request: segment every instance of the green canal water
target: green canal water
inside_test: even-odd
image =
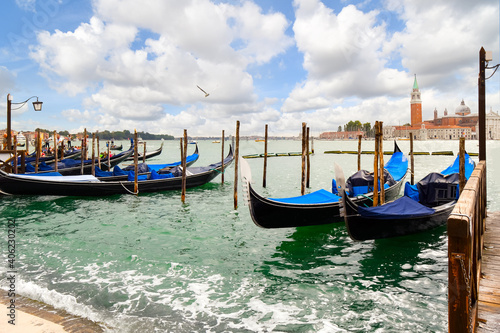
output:
[[[225,183],[221,184],[220,176],[205,186],[188,190],[185,204],[181,203],[179,191],[94,198],[40,196],[36,197],[1,197],[0,213],[1,276],[6,277],[9,270],[7,253],[8,221],[15,220],[16,292],[103,324],[111,332],[447,332],[447,245],[446,226],[425,233],[399,238],[355,243],[350,239],[342,223],[313,227],[272,230],[261,229],[253,224],[240,191],[238,210],[233,209],[234,164],[225,172]],[[275,197],[294,196],[300,193],[300,157],[272,157],[268,161],[267,188],[261,187],[263,159],[249,159],[256,188],[263,195]],[[357,150],[357,142],[314,141],[315,154],[311,158],[311,191],[322,188],[330,189],[334,162],[342,166],[346,175],[355,172],[357,155],[323,154],[327,150]],[[488,169],[488,209],[494,211],[500,209],[498,188],[499,142],[488,141],[487,145]],[[416,180],[432,171],[445,169],[453,160],[454,156],[416,156]],[[221,159],[220,144],[200,140],[200,158],[196,165],[207,165]],[[458,141],[415,141],[415,151],[458,151]],[[178,141],[166,141],[162,154],[150,163],[179,161]],[[270,141],[269,153],[300,151],[300,141]],[[263,143],[241,141],[240,154],[263,153]],[[373,156],[362,155],[362,168],[373,169]],[[477,141],[466,142],[467,152],[478,152]],[[409,142],[402,140],[399,144],[405,154],[409,152]],[[363,150],[373,150],[373,141],[363,141]],[[385,141],[383,150],[393,150],[392,141]],[[149,150],[160,146],[159,140],[148,143]],[[7,290],[8,282],[2,277],[2,288]]]

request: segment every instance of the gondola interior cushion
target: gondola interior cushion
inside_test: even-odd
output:
[[[383,219],[397,219],[404,218],[417,217],[429,215],[433,214],[435,211],[434,209],[427,207],[419,203],[408,197],[404,196],[394,201],[381,206],[371,207],[366,207],[358,206],[358,213],[362,216],[366,218]]]
[[[416,184],[417,186],[419,194],[419,202],[424,205],[429,206],[434,206],[445,202],[449,202],[458,198],[459,192],[457,188],[459,183],[459,174],[455,173],[448,175],[444,175],[440,173],[430,173]]]
[[[150,180],[157,179],[173,178],[174,176],[173,174],[169,173],[163,174],[159,174],[154,170],[152,170],[150,176]]]
[[[128,174],[128,181],[135,181],[135,175],[134,171],[130,171]],[[138,175],[138,181],[146,180],[148,179],[148,175]]]
[[[374,174],[369,172],[366,170],[360,170],[348,178],[346,182],[346,188],[349,195],[351,197],[368,193],[373,191],[374,179]],[[384,188],[394,185],[396,183],[389,172],[384,169],[384,177],[385,183]],[[380,190],[380,184],[379,187]]]

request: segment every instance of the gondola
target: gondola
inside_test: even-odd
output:
[[[64,176],[75,175],[80,175],[82,172],[81,160],[69,159],[64,159],[58,162],[58,172]],[[132,155],[134,151],[133,147],[132,149],[117,154],[110,157],[110,166],[113,167],[124,161],[124,160]],[[52,164],[48,165],[45,163],[41,163],[39,166],[39,174],[55,172],[55,166]],[[83,161],[83,174],[87,175],[91,174],[92,168],[92,159]],[[34,166],[30,164],[26,164],[26,174],[34,174],[35,170]],[[107,159],[101,159],[101,165],[102,169],[107,170],[108,165],[107,163]],[[94,166],[99,166],[97,158],[95,160]]]
[[[110,150],[116,150],[121,151],[123,148],[123,144],[119,145],[121,146],[113,145],[111,145],[110,148]]]
[[[69,196],[104,196],[118,194],[130,194],[134,193],[134,180],[104,182],[91,175],[69,176],[63,176],[59,174],[50,176],[9,174],[0,170],[0,193],[6,195],[46,195]],[[138,192],[140,193],[164,191],[181,189],[182,183],[182,169],[176,166],[169,174],[159,175],[155,171],[146,179],[139,178],[138,185]],[[203,185],[209,182],[224,171],[222,166],[222,162],[218,162],[205,167],[194,167],[186,168],[186,188],[190,188]],[[232,163],[233,159],[233,151],[231,147],[228,154],[224,161],[224,169]]]
[[[289,198],[266,198],[259,195],[253,188],[251,184],[251,172],[247,161],[241,158],[241,176],[243,180],[243,186],[247,198],[251,216],[253,221],[257,226],[265,228],[274,228],[297,227],[326,224],[344,221],[339,212],[339,203],[341,196],[337,193],[333,193],[323,189],[302,196]],[[392,182],[385,184],[385,200],[392,200],[399,196],[400,190],[407,173],[408,161],[395,142],[394,152],[391,158],[385,165],[386,172],[391,175]],[[371,189],[368,185],[355,188],[352,192],[354,202],[362,204],[371,204],[373,181]],[[348,182],[360,175],[368,176],[368,173],[362,170],[351,176]]]
[[[146,153],[146,159],[148,159],[159,155],[162,153],[163,143],[163,139],[160,148],[157,149],[153,151],[147,152]],[[139,152],[138,153],[138,160],[142,161],[143,159],[144,161],[143,153]],[[133,161],[134,159],[134,157],[132,156],[128,158],[124,161]],[[138,141],[140,142],[139,139]]]
[[[58,157],[59,159],[64,158],[69,158],[74,159],[78,158],[81,154],[81,149],[71,148],[64,152],[64,156],[59,155]],[[47,164],[54,162],[55,158],[55,155],[51,154],[52,155],[39,156],[39,163],[44,162]],[[36,162],[36,151],[31,154],[26,156],[25,159],[25,163],[31,163]],[[19,156],[18,158],[18,165],[19,167],[21,163],[21,159]]]
[[[454,208],[458,197],[459,169],[457,157],[454,163],[440,173],[430,173],[415,185],[405,184],[405,195],[389,203],[375,207],[365,207],[353,202],[346,194],[342,198],[343,215],[348,232],[353,240],[360,241],[395,237],[418,233],[435,228],[446,223],[448,217]],[[467,153],[465,159],[465,178],[469,178],[474,168],[475,164]]]
[[[119,166],[115,166],[112,171],[103,171],[99,169],[101,168],[96,168],[95,175],[98,178],[103,181],[110,181],[123,180],[127,179],[130,172],[134,170],[134,164],[126,166],[128,167],[120,168]],[[153,170],[160,174],[169,172],[173,168],[181,165],[181,161],[165,164],[150,164],[140,163],[138,166],[138,175],[149,175]],[[188,167],[194,164],[199,158],[199,150],[197,144],[194,153],[186,157],[186,166]]]

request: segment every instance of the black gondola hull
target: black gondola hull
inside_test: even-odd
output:
[[[340,202],[317,204],[294,204],[279,202],[260,196],[249,184],[249,205],[251,218],[257,226],[265,228],[280,228],[310,226],[327,224],[339,222],[343,222],[344,220],[339,211]],[[399,182],[385,190],[385,197],[387,201],[393,200],[399,196],[405,176]],[[373,193],[369,193],[364,196],[355,197],[355,202],[364,205],[371,206]]]
[[[357,205],[350,198],[344,197],[342,203],[345,210],[345,222],[348,233],[353,240],[361,241],[396,237],[418,233],[432,229],[445,224],[457,201],[450,202],[440,206],[434,207],[435,213],[423,216],[413,217],[388,219],[366,218],[359,215],[357,209]]]
[[[94,181],[81,182],[75,181],[61,181],[46,179],[51,177],[47,177],[39,178],[38,176],[26,177],[18,177],[0,170],[0,193],[8,195],[45,195],[68,196],[105,196],[117,194],[130,194],[134,193],[134,181],[121,181],[103,182],[98,180]],[[169,178],[138,181],[138,192],[142,193],[178,190],[182,189],[182,177]],[[200,171],[186,176],[186,188],[190,188],[200,186],[209,182],[223,172],[221,162],[217,162],[209,167],[201,168],[192,168],[191,171]],[[233,153],[231,148],[228,155],[224,161],[224,170],[233,162]]]

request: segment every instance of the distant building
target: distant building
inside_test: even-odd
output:
[[[422,103],[421,94],[418,85],[416,75],[415,76],[414,83],[411,94],[410,106],[411,114],[411,126],[394,126],[392,131],[388,130],[388,134],[392,133],[392,137],[397,137],[408,138],[411,132],[414,139],[419,140],[435,139],[446,140],[452,140],[464,137],[467,139],[477,139],[476,130],[478,122],[478,114],[472,114],[470,109],[463,100],[455,110],[455,114],[449,115],[445,108],[443,117],[439,118],[437,109],[434,110],[434,118],[431,120],[422,121]]]
[[[357,139],[359,135],[365,136],[363,131],[346,131],[342,132],[327,132],[321,133],[319,137],[320,139],[331,140],[342,140],[353,139]]]
[[[490,107],[490,112],[486,114],[485,120],[486,124],[486,138],[489,139],[496,140],[500,140],[500,116],[498,112],[494,113]]]

